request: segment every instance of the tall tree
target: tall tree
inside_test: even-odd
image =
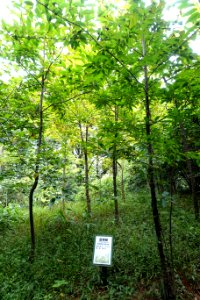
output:
[[[147,8],[143,3],[132,3],[127,1],[128,10],[121,14],[116,21],[112,16],[104,17],[102,23],[106,25],[99,42],[106,50],[105,52],[101,51],[99,58],[104,66],[108,65],[109,70],[115,68],[118,72],[122,74],[129,83],[133,93],[137,90],[137,101],[135,101],[135,105],[141,97],[140,95],[144,95],[145,113],[146,142],[148,157],[148,175],[151,194],[152,211],[155,228],[163,278],[163,299],[175,299],[173,284],[172,271],[170,267],[165,253],[162,235],[163,235],[157,203],[157,199],[155,186],[153,142],[154,132],[152,128],[151,103],[155,97],[153,90],[159,77],[162,78],[162,73],[166,63],[171,55],[171,40],[167,38],[165,28],[167,26],[161,17],[163,5],[163,2],[158,4],[154,3]],[[115,65],[111,67],[107,62],[110,54],[115,61]],[[104,55],[104,61],[102,57]]]
[[[43,15],[43,10],[36,6],[34,10],[32,1],[23,4],[22,6],[16,3],[15,6],[19,9],[18,20],[15,20],[13,25],[8,25],[4,23],[4,27],[6,34],[6,39],[13,43],[8,52],[17,63],[25,72],[27,75],[23,80],[33,87],[33,102],[36,103],[37,109],[36,118],[34,121],[37,125],[37,133],[38,135],[34,147],[36,152],[35,159],[34,168],[33,183],[30,189],[29,198],[30,229],[31,237],[31,247],[30,260],[33,262],[35,250],[35,235],[33,213],[33,197],[38,184],[42,157],[42,147],[44,128],[44,120],[43,113],[46,89],[52,67],[57,61],[62,52],[62,48],[55,44],[55,36],[57,36],[56,28],[53,27]]]

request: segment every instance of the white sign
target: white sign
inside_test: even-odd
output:
[[[95,238],[94,251],[93,260],[93,264],[103,266],[111,266],[112,262],[112,251],[113,237],[111,236],[96,236]]]

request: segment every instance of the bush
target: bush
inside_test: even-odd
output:
[[[14,205],[11,205],[4,208],[0,206],[0,231],[2,231],[8,228],[10,228],[10,229],[14,227],[16,223],[23,222],[24,218],[24,211],[20,208]]]

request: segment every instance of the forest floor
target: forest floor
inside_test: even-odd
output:
[[[52,208],[34,207],[36,239],[35,261],[31,264],[29,260],[30,248],[28,210],[12,207],[0,209],[0,283],[0,300],[60,300],[64,299],[79,300],[104,300],[108,299],[125,300],[160,300],[161,289],[159,261],[151,213],[150,199],[147,193],[138,193],[127,198],[126,202],[120,203],[120,221],[117,226],[114,221],[113,201],[93,203],[93,210],[91,218],[86,214],[83,201],[78,203],[71,202],[66,204],[64,209],[56,205]],[[172,222],[172,242],[173,246],[172,253],[169,247],[169,203],[163,207],[161,201],[159,205],[163,229],[166,255],[173,255],[173,265],[177,298],[181,300],[200,300],[200,257],[199,253],[200,237],[200,227],[198,222],[194,220],[189,196],[182,198],[177,198],[173,205]],[[99,234],[106,235],[112,235],[114,240],[112,266],[108,268],[108,283],[106,287],[102,284],[99,267],[92,264],[94,237]]]

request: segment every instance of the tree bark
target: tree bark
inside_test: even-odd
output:
[[[196,186],[196,182],[195,175],[193,171],[193,169],[192,160],[186,156],[186,162],[188,173],[187,180],[189,183],[191,188],[193,207],[194,207],[194,211],[195,219],[198,220],[199,220],[199,201],[197,195]],[[180,119],[179,122],[180,134],[181,138],[183,147],[183,151],[187,154],[188,151],[189,153],[189,146],[187,140],[187,134],[182,121]],[[179,108],[179,104],[177,100],[175,100],[175,106],[178,110]]]
[[[113,188],[114,204],[114,208],[115,214],[114,212],[115,218],[115,223],[118,224],[119,222],[119,215],[118,200],[117,183],[117,158],[116,151],[117,149],[116,145],[116,141],[117,133],[115,133],[114,143],[113,148],[112,168],[113,172]],[[115,108],[115,124],[118,120],[118,111],[116,105]]]
[[[124,179],[124,166],[118,162],[119,167],[120,165],[121,173],[121,193],[122,201],[125,202],[126,200],[125,192]]]
[[[90,197],[89,182],[89,172],[88,155],[87,147],[88,139],[88,125],[86,125],[86,131],[85,136],[86,134],[85,141],[86,139],[86,144],[84,148],[85,167],[85,189],[86,193],[87,209],[88,213],[91,214],[91,201]]]
[[[117,166],[116,151],[116,147],[114,147],[113,152],[112,168],[113,172],[113,189],[114,201],[115,219],[115,223],[118,224],[119,222],[119,217],[118,200],[117,183]]]
[[[40,100],[39,109],[39,131],[37,144],[36,155],[36,161],[34,175],[34,181],[29,194],[29,212],[30,226],[31,244],[30,261],[32,262],[34,261],[35,253],[35,231],[34,226],[33,209],[34,193],[37,187],[39,179],[40,159],[42,141],[43,129],[43,104],[45,88],[45,77],[43,73],[42,77],[41,86]]]
[[[188,175],[190,176],[187,176],[189,180],[191,188],[192,198],[194,210],[195,219],[198,220],[199,218],[199,202],[197,194],[196,186],[196,182],[195,175],[193,171],[193,169],[192,160],[187,157],[186,158],[186,163],[188,171]],[[183,147],[183,151],[186,153],[189,152],[189,146],[187,140],[187,136],[186,131],[181,121],[179,121],[180,130],[182,142]],[[175,102],[176,108],[178,108],[178,104],[176,100]]]
[[[170,173],[170,204],[169,221],[169,238],[170,254],[170,258],[172,267],[172,269],[174,265],[173,260],[173,249],[172,232],[172,222],[173,206],[173,196],[176,190],[174,182],[174,175],[173,168],[171,168]]]
[[[80,130],[81,140],[83,144],[84,161],[85,179],[85,194],[86,198],[87,210],[88,214],[91,214],[91,200],[90,196],[89,181],[89,170],[88,155],[88,151],[87,147],[89,134],[89,127],[88,123],[85,127],[85,138],[84,135],[81,123],[79,121],[79,126]]]
[[[63,160],[64,164],[63,163],[63,168],[62,172],[63,171],[62,175],[63,179],[62,194],[62,207],[64,212],[65,206],[65,194],[66,182],[67,184],[66,179],[66,164],[67,160],[66,147],[66,142],[64,146],[65,147],[64,150],[64,156]]]
[[[31,264],[34,260],[35,252],[35,232],[34,225],[33,208],[33,198],[34,192],[37,187],[39,178],[39,174],[36,174],[35,172],[35,179],[31,188],[29,195],[29,216],[30,226],[31,244],[30,260]]]
[[[175,300],[176,298],[174,291],[173,278],[171,270],[166,258],[164,251],[162,234],[162,228],[157,203],[156,189],[155,182],[154,168],[153,159],[153,147],[151,139],[152,138],[151,127],[151,112],[150,108],[149,89],[149,84],[148,69],[146,65],[144,67],[144,76],[145,84],[144,88],[145,96],[145,101],[146,123],[146,133],[147,141],[148,163],[148,177],[151,196],[151,204],[154,223],[157,240],[158,253],[159,253],[161,269],[162,273],[163,285],[163,291],[162,296],[164,300]],[[146,55],[146,49],[145,40],[143,36],[142,47],[143,45],[143,57],[147,56]]]

